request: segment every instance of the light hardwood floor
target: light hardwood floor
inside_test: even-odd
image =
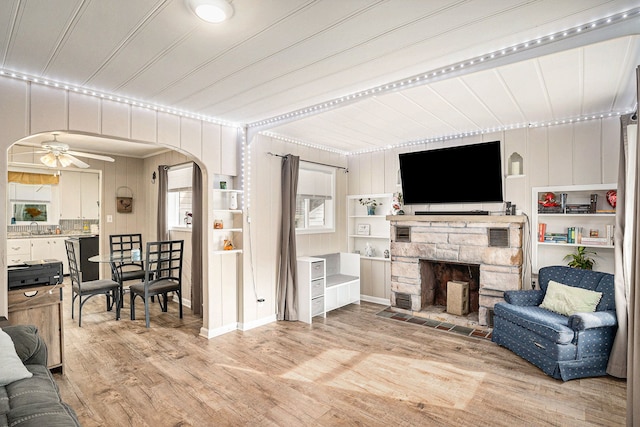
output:
[[[320,426],[328,425],[393,426],[624,426],[626,382],[609,377],[575,380],[564,383],[546,376],[538,369],[509,351],[483,339],[471,338],[375,316],[384,307],[373,304],[351,305],[329,313],[326,319],[316,318],[312,326],[297,322],[277,322],[245,332],[235,331],[210,340],[198,336],[201,322],[186,312],[181,322],[175,304],[170,305],[168,313],[160,313],[155,303],[150,329],[146,330],[141,304],[137,321],[129,320],[128,297],[121,321],[114,321],[114,313],[104,311],[104,297],[96,297],[84,306],[82,329],[70,317],[70,288],[65,288],[65,375],[55,374],[64,400],[74,408],[84,426]]]

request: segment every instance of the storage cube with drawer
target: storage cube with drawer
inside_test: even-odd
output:
[[[306,323],[312,323],[312,317],[320,315],[325,316],[325,291],[326,269],[325,260],[320,258],[306,257],[301,257],[297,259],[298,277],[298,312],[299,320]]]

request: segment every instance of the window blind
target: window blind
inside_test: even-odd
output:
[[[175,167],[171,167],[167,172],[167,192],[173,192],[186,191],[191,190],[192,184],[193,164],[184,165]]]

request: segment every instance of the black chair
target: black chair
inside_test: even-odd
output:
[[[130,281],[139,281],[144,280],[145,274],[144,265],[144,261],[128,261],[124,262],[111,262],[112,275],[112,279],[120,284],[120,305],[123,306],[124,298],[124,283]],[[134,249],[138,249],[142,250],[142,239],[141,234],[118,234],[109,236],[110,244],[110,255],[127,254]]]
[[[96,295],[106,295],[106,305],[107,311],[111,311],[115,304],[116,310],[116,320],[120,320],[120,287],[119,283],[113,280],[105,279],[94,280],[82,282],[82,273],[79,269],[79,263],[76,254],[74,242],[66,239],[65,243],[69,267],[69,274],[72,286],[72,320],[74,317],[74,308],[76,299],[79,299],[78,321],[81,328],[82,308],[87,300]]]
[[[135,320],[135,299],[139,296],[145,303],[145,312],[146,328],[150,327],[149,308],[152,297],[157,296],[163,312],[167,312],[168,304],[168,294],[172,292],[177,293],[180,319],[183,317],[182,298],[182,273],[184,240],[180,240],[148,242],[146,246],[145,259],[145,274],[144,281],[130,286],[130,306],[131,320]]]

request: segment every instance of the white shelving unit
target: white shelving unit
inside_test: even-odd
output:
[[[218,249],[213,253],[220,254],[225,254],[242,253],[243,212],[240,208],[241,207],[243,191],[235,189],[213,189],[213,195],[214,217],[216,221],[221,221],[223,228],[214,228],[214,244]],[[235,249],[231,250],[224,250],[224,240],[231,239]],[[233,194],[237,196],[237,209],[230,209],[230,201]],[[211,227],[215,226],[211,223]]]
[[[384,257],[384,252],[390,250],[390,223],[385,219],[391,208],[392,193],[386,193],[384,194],[374,194],[352,195],[347,197],[348,251],[359,253],[362,258],[387,262],[391,259]],[[359,199],[376,199],[381,205],[376,208],[376,215],[367,215],[367,207],[360,204]],[[367,243],[373,248],[374,252],[373,256],[366,256],[365,249]],[[359,233],[359,229],[364,228],[368,228],[368,233],[364,234]]]
[[[599,237],[606,237],[607,226],[612,227],[615,223],[615,213],[606,200],[607,191],[617,189],[617,184],[595,184],[593,185],[584,185],[537,187],[532,188],[532,248],[533,272],[537,273],[539,268],[549,265],[566,265],[565,255],[575,252],[576,247],[583,246],[596,253],[594,270],[613,273],[614,255],[613,244],[596,245],[581,241],[577,235],[575,243],[569,243],[539,242],[538,237],[539,224],[545,223],[546,227],[546,233],[566,233],[569,226],[582,228],[582,237],[589,237],[591,230],[597,231]],[[560,205],[561,193],[567,193],[567,205],[590,205],[590,194],[597,194],[596,211],[589,213],[581,213],[545,212],[539,211],[539,205],[538,201],[543,200],[545,194],[550,192],[555,195],[556,201]]]

